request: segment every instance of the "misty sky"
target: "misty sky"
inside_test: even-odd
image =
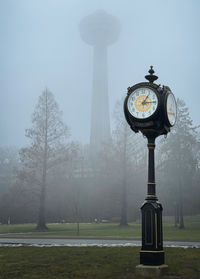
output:
[[[126,94],[127,87],[145,80],[143,79],[152,64],[159,78],[157,82],[169,86],[177,97],[182,98],[189,107],[191,116],[195,125],[200,123],[199,101],[200,97],[200,87],[199,83],[200,73],[200,0],[192,0],[87,0],[0,0],[0,129],[1,133],[0,145],[15,145],[20,147],[26,144],[25,128],[31,128],[31,116],[40,94],[47,87],[52,91],[63,113],[64,121],[70,126],[72,139],[85,143],[89,143],[90,127],[90,117],[92,86],[92,60],[93,56],[92,47],[84,43],[80,37],[78,26],[81,19],[97,10],[102,9],[118,18],[121,23],[121,33],[118,41],[108,49],[110,115],[113,119],[113,109],[116,101]]]

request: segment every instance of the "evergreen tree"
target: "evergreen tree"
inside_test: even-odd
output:
[[[184,215],[183,208],[187,209],[187,204],[191,197],[191,191],[194,184],[194,178],[197,171],[199,171],[198,166],[198,158],[197,154],[199,151],[199,144],[197,136],[197,127],[194,127],[188,110],[183,100],[179,99],[177,101],[177,120],[175,126],[171,130],[166,140],[161,141],[159,156],[160,156],[159,164],[161,169],[162,175],[161,181],[165,181],[165,190],[166,199],[173,201],[175,208],[175,226],[179,225],[179,228],[184,228]]]

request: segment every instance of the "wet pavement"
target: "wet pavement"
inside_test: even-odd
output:
[[[102,247],[129,246],[141,246],[141,241],[137,240],[118,240],[120,239],[115,240],[101,239],[55,239],[29,238],[0,238],[0,246],[41,246],[39,247],[45,246],[49,247],[54,246],[67,246],[76,247],[97,246]],[[167,247],[178,247],[187,248],[191,247],[196,248],[200,248],[200,242],[191,242],[171,241],[164,241],[164,246]]]

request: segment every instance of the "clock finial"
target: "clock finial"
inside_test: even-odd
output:
[[[153,66],[150,66],[150,70],[148,71],[150,75],[146,75],[145,78],[151,83],[152,83],[159,78],[157,77],[159,76],[154,75],[155,71],[153,70]]]

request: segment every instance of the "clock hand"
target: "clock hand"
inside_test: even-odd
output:
[[[155,101],[151,101],[153,102],[146,102],[143,104],[155,103],[157,102]]]
[[[147,99],[148,99],[150,92],[146,97],[144,101],[143,100],[142,105],[144,105],[145,104]]]

